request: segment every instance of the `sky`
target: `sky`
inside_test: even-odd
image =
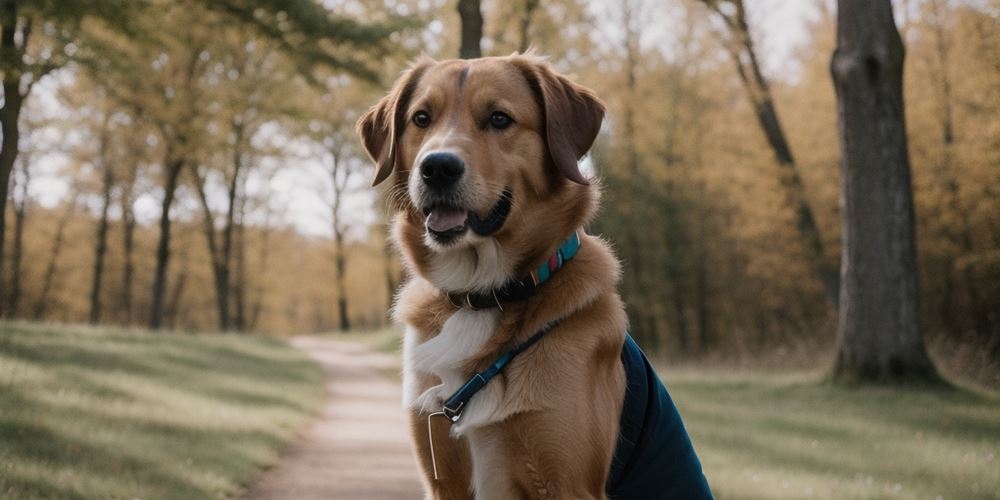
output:
[[[259,190],[269,188],[269,201],[277,210],[278,217],[304,234],[329,238],[332,232],[328,205],[329,181],[323,173],[325,157],[303,145],[294,145],[295,157],[276,165],[273,160],[267,160],[262,171],[275,171],[272,177],[251,179],[251,188]],[[807,39],[806,21],[817,14],[812,0],[754,0],[749,3],[751,22],[755,26],[766,72],[770,74],[789,74],[788,63],[796,47]],[[50,207],[58,204],[68,191],[68,183],[62,174],[67,158],[61,153],[56,152],[34,159],[31,194],[39,203]],[[379,220],[379,213],[386,207],[376,206],[376,193],[367,188],[371,171],[370,167],[362,169],[352,182],[357,190],[344,201],[348,215],[354,222],[353,237],[363,237],[367,226]],[[31,105],[45,115],[56,116],[64,113],[57,97],[57,89],[69,76],[65,73],[57,73],[40,82],[33,91]],[[137,203],[137,215],[141,223],[152,223],[159,215],[159,198],[157,192],[143,196]],[[654,22],[644,43],[657,43],[657,37],[668,36],[671,24],[667,18],[663,23]],[[616,2],[597,0],[592,5],[592,10],[599,19],[608,17]],[[180,206],[179,212],[201,217],[194,206]],[[605,36],[614,36],[614,27],[604,30]]]

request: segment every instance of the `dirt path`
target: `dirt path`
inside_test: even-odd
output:
[[[408,426],[400,404],[401,390],[399,383],[386,376],[384,370],[398,367],[398,360],[392,356],[373,352],[364,345],[316,337],[297,337],[292,340],[293,345],[305,351],[323,366],[326,376],[327,399],[321,416],[275,468],[266,472],[253,483],[243,498],[251,500],[357,499],[361,500],[416,499],[421,497],[414,459],[409,448]]]

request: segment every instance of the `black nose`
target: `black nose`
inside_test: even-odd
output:
[[[465,170],[464,162],[456,154],[441,152],[428,154],[423,160],[420,166],[420,171],[423,182],[432,188],[439,189],[447,188],[455,184],[461,177]]]

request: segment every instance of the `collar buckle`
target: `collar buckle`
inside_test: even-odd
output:
[[[458,401],[458,405],[453,408],[448,406],[447,404],[443,405],[441,413],[453,423],[457,422],[461,416],[466,403],[466,401]]]

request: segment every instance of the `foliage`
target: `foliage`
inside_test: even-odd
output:
[[[5,498],[211,498],[235,495],[258,469],[277,460],[279,450],[316,409],[322,395],[322,372],[299,352],[278,341],[258,337],[162,335],[156,336],[144,331],[101,328],[61,327],[4,322],[0,324],[0,435],[0,493]]]

